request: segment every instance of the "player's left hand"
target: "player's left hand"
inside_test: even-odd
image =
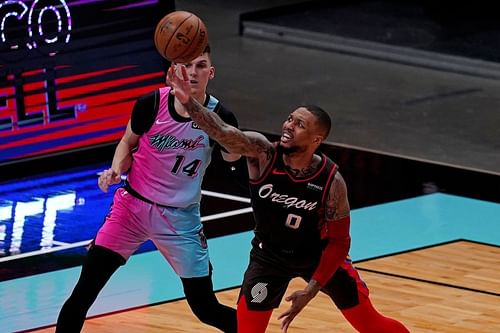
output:
[[[314,296],[309,292],[305,290],[296,291],[289,296],[285,298],[286,301],[291,302],[290,308],[281,314],[278,318],[278,320],[282,320],[281,323],[281,329],[283,333],[286,333],[292,321],[309,302]]]
[[[99,176],[98,181],[98,185],[100,189],[104,192],[108,192],[109,185],[113,185],[118,183],[121,182],[121,175],[117,172],[111,168],[104,170]]]
[[[190,97],[191,90],[191,86],[188,73],[185,65],[179,64],[172,64],[167,73],[166,82],[168,86],[172,87],[172,91],[178,100],[183,104],[187,103]]]

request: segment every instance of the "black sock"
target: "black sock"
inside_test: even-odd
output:
[[[210,274],[209,276],[198,278],[181,278],[183,285],[187,301],[193,312],[197,316],[199,320],[206,324],[217,328],[227,333],[237,333],[236,309],[232,308],[219,303],[214,293]]]

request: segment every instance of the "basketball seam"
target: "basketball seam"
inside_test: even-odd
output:
[[[168,41],[165,45],[164,49],[163,50],[163,54],[166,55],[166,52],[171,40],[175,35],[175,34],[177,31],[182,25],[187,20],[193,16],[193,14],[190,14],[189,16],[184,19],[181,23],[177,25],[177,27],[174,31],[174,32],[171,36]],[[173,61],[172,59],[171,61]]]
[[[188,51],[192,52],[191,48],[192,50],[193,45],[196,46],[196,40],[193,40],[191,43],[190,47],[186,48],[186,50],[184,50],[184,52],[177,56],[179,57],[176,58],[181,58],[185,57],[186,54],[190,54],[189,53]],[[199,34],[200,24],[200,20],[198,17],[196,31],[197,32],[195,36],[197,37]]]

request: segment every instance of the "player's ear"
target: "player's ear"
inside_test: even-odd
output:
[[[313,141],[314,143],[319,145],[323,141],[323,137],[321,136],[316,136]]]
[[[210,69],[209,79],[213,79],[215,76],[215,67],[211,66]]]

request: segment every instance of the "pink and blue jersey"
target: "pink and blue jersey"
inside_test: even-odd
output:
[[[175,207],[187,207],[192,204],[201,202],[201,185],[205,171],[211,160],[211,155],[213,147],[207,134],[196,125],[191,119],[180,116],[173,107],[173,98],[170,94],[170,86],[158,90],[155,94],[155,104],[160,103],[156,107],[158,111],[152,125],[140,138],[137,150],[133,155],[133,160],[131,170],[127,177],[127,181],[133,189],[149,200],[161,205]],[[209,110],[214,111],[219,102],[215,97],[209,95],[205,107]]]
[[[201,184],[206,169],[211,160],[212,151],[215,144],[190,118],[182,117],[174,109],[174,96],[170,94],[170,88],[161,88],[138,98],[133,109],[130,122],[133,133],[140,136],[137,149],[133,154],[133,160],[127,179],[127,184],[116,191],[113,200],[113,204],[104,223],[97,233],[95,240],[96,245],[105,247],[119,254],[126,260],[147,240],[151,240],[180,277],[187,278],[209,276],[210,267],[207,243],[203,230],[200,214]],[[231,112],[223,108],[216,98],[206,94],[204,106],[211,111],[217,113],[225,121],[237,127],[237,120]]]

